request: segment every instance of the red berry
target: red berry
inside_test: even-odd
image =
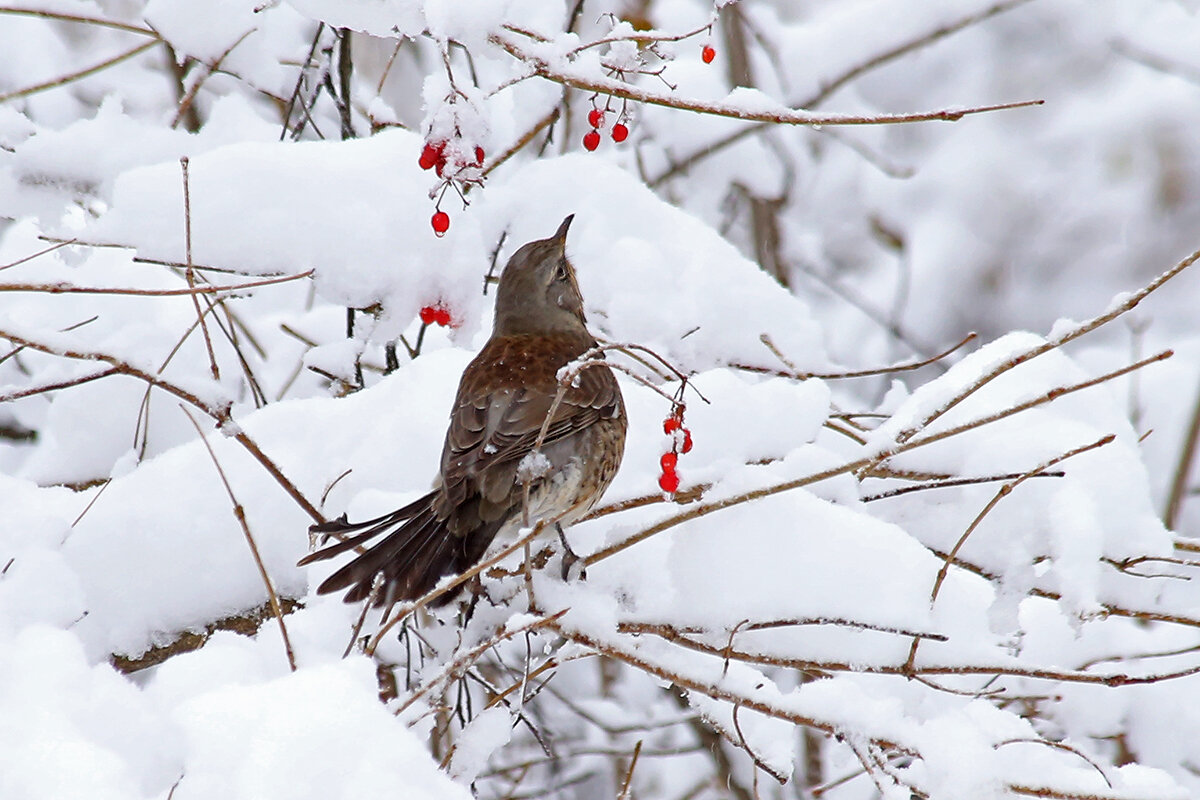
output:
[[[618,143],[622,142],[628,137],[628,129],[624,124],[618,123],[612,127],[611,136],[614,141]]]
[[[669,435],[681,427],[681,420],[678,418],[673,416],[665,419],[663,423],[663,427],[664,433]]]
[[[419,160],[419,165],[424,171],[433,168],[438,161],[440,157],[441,148],[431,143],[426,143],[421,153]]]
[[[661,489],[668,494],[672,494],[676,492],[680,484],[680,480],[677,474],[673,471],[663,473],[660,477],[658,482]]]
[[[710,45],[704,45],[702,49],[702,61],[707,64],[712,63],[716,56],[715,49]]]
[[[683,435],[683,441],[679,451],[684,454],[689,453],[693,445],[691,434],[689,430],[685,428],[682,429]]]
[[[595,151],[600,143],[600,135],[596,130],[592,130],[583,137],[583,144],[586,149],[590,151]]]
[[[449,310],[441,306],[440,306],[435,309],[434,321],[441,326],[449,326],[451,323],[451,316]]]
[[[447,213],[439,210],[432,216],[431,223],[433,229],[439,237],[445,234],[450,225],[450,219]]]
[[[426,306],[420,309],[419,315],[421,322],[425,325],[432,324],[436,319],[437,311],[434,307]]]
[[[675,471],[677,464],[678,456],[673,452],[667,452],[662,455],[660,459],[660,464],[664,473]]]
[[[597,129],[602,128],[604,121],[604,112],[594,107],[588,114],[588,122],[591,127]]]
[[[485,152],[483,148],[477,145],[474,150],[475,160],[476,166],[482,166],[485,159]]]

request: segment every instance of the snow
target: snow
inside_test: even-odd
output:
[[[523,457],[517,466],[517,481],[522,484],[529,483],[546,475],[552,466],[548,458],[539,450],[535,450]]]
[[[1020,793],[1155,800],[1199,795],[1197,525],[1194,465],[1182,465],[1200,371],[1196,274],[1187,270],[1128,314],[1062,347],[1049,345],[1132,295],[1194,248],[1200,216],[1194,7],[1164,0],[1022,3],[952,34],[932,34],[995,7],[993,2],[743,3],[746,74],[729,39],[733,10],[694,0],[664,0],[650,9],[658,34],[699,33],[646,50],[639,20],[615,5],[473,0],[221,0],[217,4],[45,2],[35,7],[153,29],[173,48],[178,75],[162,46],[63,86],[24,91],[150,41],[142,32],[0,10],[0,98],[0,147],[0,797],[156,798],[617,796],[632,768],[631,797],[820,795],[836,800],[877,797],[1008,798]],[[564,576],[553,533],[505,559],[482,573],[472,615],[424,608],[365,649],[385,619],[315,590],[350,555],[300,568],[316,518],[370,519],[407,504],[436,485],[448,414],[463,369],[487,338],[496,290],[485,283],[522,244],[549,236],[568,213],[576,216],[566,243],[594,334],[607,349],[629,412],[625,458],[599,510],[565,534],[585,563]],[[673,98],[764,115],[811,103],[813,112],[862,115],[971,107],[1036,98],[1045,106],[926,125],[766,129],[720,146],[748,123],[669,107]],[[695,447],[677,456],[681,487],[673,502],[658,491],[662,455],[682,448],[661,426],[679,400]],[[639,104],[542,79],[503,40],[581,85],[631,84],[666,104]],[[971,330],[977,341],[926,368],[852,380],[836,373],[930,357]],[[297,279],[213,297],[159,292],[312,272]],[[348,29],[352,137],[341,140],[339,66]],[[448,182],[417,164],[424,145],[445,141]],[[1167,348],[1176,355],[1120,378],[1064,393]],[[925,36],[931,40],[822,94],[850,71]],[[608,110],[598,151],[580,146],[591,107]],[[267,581],[284,601],[289,652],[268,604]],[[171,124],[191,89],[199,131]],[[455,326],[421,326],[420,308],[446,307]],[[452,218],[442,239],[429,228],[435,208]],[[519,468],[538,476],[548,464],[534,453]],[[609,138],[618,117],[631,131],[623,144]],[[192,277],[182,270],[190,221]],[[180,160],[188,157],[188,220]]]
[[[513,727],[512,720],[509,712],[501,706],[497,706],[480,713],[465,727],[457,743],[449,769],[449,774],[461,783],[470,784],[484,768],[492,754],[510,741]]]
[[[345,28],[382,37],[397,36],[417,37],[424,28],[421,3],[410,0],[338,0],[332,3],[327,0],[288,0],[288,4],[307,18],[320,20],[333,27]]]

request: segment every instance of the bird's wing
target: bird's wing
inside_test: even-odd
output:
[[[454,409],[443,455],[443,489],[451,498],[462,497],[473,491],[480,491],[486,496],[500,492],[507,493],[513,484],[517,467],[521,460],[533,450],[548,414],[551,418],[541,446],[546,446],[587,428],[598,420],[616,416],[620,412],[622,400],[615,378],[607,366],[599,365],[580,370],[576,381],[566,389],[558,405],[552,409],[558,386],[556,381],[517,387],[506,387],[488,392],[461,392]],[[499,496],[486,499],[500,500]]]

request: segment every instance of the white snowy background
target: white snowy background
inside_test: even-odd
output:
[[[1200,245],[1200,3],[1190,0],[680,0],[212,0],[38,0],[0,4],[0,798],[513,798],[1146,799],[1200,797],[1200,520],[1192,462],[1200,415],[1200,277],[1193,267],[1151,284]],[[379,619],[312,590],[333,565],[298,568],[314,520],[382,514],[428,490],[458,375],[490,331],[493,276],[520,244],[549,235],[573,213],[568,243],[596,336],[649,349],[690,378],[682,396],[695,449],[679,456],[677,503],[659,492],[659,457],[673,445],[661,426],[681,385],[668,371],[614,352],[631,422],[624,463],[597,516],[571,529],[572,548],[589,559],[586,580],[562,581],[557,559],[523,576],[484,575],[487,596],[466,622],[453,606],[381,630]],[[424,146],[446,141],[444,178],[417,166]],[[592,107],[608,109],[594,153],[583,146]],[[422,325],[425,307],[448,309],[453,326]],[[451,218],[444,238],[430,227],[435,208]],[[922,369],[847,374],[928,360]]]

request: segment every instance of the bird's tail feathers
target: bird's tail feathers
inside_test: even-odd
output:
[[[431,589],[442,576],[457,571],[459,539],[448,532],[444,521],[438,519],[433,509],[434,492],[389,514],[359,523],[349,523],[344,515],[338,519],[311,528],[312,532],[346,537],[305,557],[298,564],[303,565],[335,557],[382,535],[382,540],[334,572],[318,588],[318,594],[327,594],[349,588],[344,598],[346,602],[358,602],[371,597],[378,574],[383,576],[382,589],[374,599],[375,606],[416,599]],[[436,606],[450,601],[456,593],[451,592],[435,601]]]
[[[376,518],[351,524],[344,513],[336,519],[309,527],[311,534],[320,534],[322,543],[335,535],[340,541],[304,556],[298,563],[298,567],[319,561],[332,558],[369,541],[377,536],[415,516],[431,505],[434,495],[430,493],[399,509]]]

